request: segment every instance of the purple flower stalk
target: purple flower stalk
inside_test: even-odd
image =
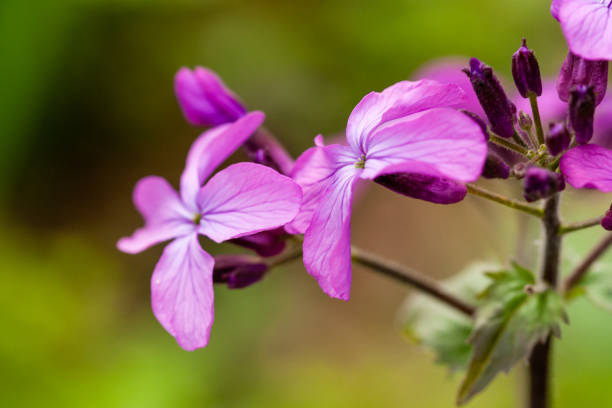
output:
[[[470,69],[463,70],[468,76],[480,103],[486,114],[494,133],[506,138],[511,138],[515,133],[514,125],[516,118],[516,108],[513,103],[509,100],[501,84],[490,67],[475,58],[470,59]]]
[[[570,127],[574,130],[576,137],[576,141],[580,144],[585,144],[589,142],[593,135],[593,130],[595,107],[595,97],[593,87],[581,85],[572,90],[570,94],[569,107],[569,121]]]
[[[596,106],[600,104],[604,98],[607,90],[608,72],[608,61],[592,61],[584,59],[570,52],[563,64],[560,72],[557,84],[557,89],[559,97],[562,101],[568,102],[572,91],[578,86],[593,86],[594,90]]]
[[[213,258],[200,247],[197,235],[204,235],[218,243],[282,226],[293,219],[299,210],[301,199],[301,189],[290,179],[267,167],[251,163],[235,164],[219,172],[203,184],[216,168],[240,146],[262,123],[264,116],[261,112],[252,112],[232,123],[216,127],[202,134],[191,147],[180,182],[180,194],[175,191],[165,179],[155,176],[145,177],[138,182],[134,190],[134,204],[145,220],[145,226],[135,231],[132,236],[120,239],[117,245],[122,252],[138,253],[157,243],[172,240],[165,248],[152,276],[151,287],[153,312],[161,324],[185,350],[193,350],[207,345],[213,320]]]
[[[586,59],[595,60],[612,60],[612,0],[553,0],[551,7],[551,13],[559,21],[571,52]]]
[[[487,145],[479,125],[466,115],[450,107],[461,106],[465,96],[458,86],[423,80],[414,82],[399,82],[380,93],[373,92],[365,96],[354,109],[349,117],[346,132],[348,146],[337,144],[324,146],[320,136],[315,139],[316,146],[303,153],[296,162],[292,176],[304,190],[304,199],[299,215],[285,228],[292,233],[304,233],[303,258],[307,271],[316,278],[323,291],[332,297],[348,300],[351,280],[350,220],[354,185],[359,179],[376,180],[394,190],[413,197],[437,203],[453,203],[462,200],[466,193],[465,182],[474,181],[480,175],[487,152]]]
[[[523,98],[528,98],[530,92],[539,97],[542,93],[542,81],[538,62],[532,50],[527,47],[525,38],[523,38],[521,47],[513,54],[512,61],[512,73],[515,84],[520,94]]]
[[[174,81],[175,93],[181,109],[187,121],[196,126],[214,126],[232,122],[245,115],[247,111],[234,93],[228,89],[220,78],[211,70],[201,67],[196,67],[193,71],[187,68],[181,68],[177,73]]]

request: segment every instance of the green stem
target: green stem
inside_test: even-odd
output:
[[[559,234],[564,234],[600,225],[602,218],[602,216],[590,219],[579,222],[562,225],[559,230]]]
[[[400,282],[414,287],[443,302],[461,312],[471,317],[475,314],[476,308],[472,305],[457,297],[449,292],[435,281],[427,276],[414,270],[398,264],[386,259],[370,253],[362,249],[352,246],[351,251],[353,261]]]
[[[489,141],[494,143],[507,149],[515,152],[524,156],[527,156],[528,150],[524,147],[512,142],[493,133],[489,132],[490,137]]]
[[[542,218],[544,213],[542,209],[529,205],[513,199],[508,198],[496,193],[491,192],[487,190],[477,186],[473,184],[466,184],[467,191],[472,194],[498,203],[513,209],[518,210],[537,217]]]
[[[532,114],[536,128],[536,132],[539,144],[541,145],[545,143],[544,135],[538,104],[537,99],[537,95],[531,91],[529,94],[530,105],[531,103]]]

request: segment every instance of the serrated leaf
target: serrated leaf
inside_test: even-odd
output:
[[[473,329],[473,320],[452,308],[426,295],[420,294],[412,294],[406,301],[400,314],[402,330],[407,337],[424,347],[433,351],[436,356],[436,362],[448,366],[451,373],[466,368],[470,358],[472,347],[467,341]],[[493,270],[499,267],[495,264],[481,262],[470,265],[454,277],[441,283],[446,287],[465,299],[474,302],[477,294],[482,291],[487,282],[484,276],[484,271]]]
[[[487,303],[479,309],[474,330],[469,340],[473,347],[473,354],[470,360],[468,371],[460,387],[457,399],[459,405],[464,404],[489,384],[499,372],[507,372],[519,361],[527,358],[536,342],[544,341],[551,333],[560,335],[559,320],[566,320],[561,298],[558,293],[549,289],[531,294],[525,291],[525,286],[534,284],[533,273],[514,264],[512,269],[488,275],[493,281],[480,297]]]

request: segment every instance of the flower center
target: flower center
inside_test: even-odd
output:
[[[196,213],[192,219],[192,222],[193,220],[194,224],[199,225],[200,222],[202,218],[202,214],[198,213]]]
[[[358,168],[362,169],[365,168],[366,156],[362,154],[358,160],[355,164],[355,167]]]

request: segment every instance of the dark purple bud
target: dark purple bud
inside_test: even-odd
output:
[[[571,140],[571,135],[564,122],[560,122],[556,123],[550,123],[549,133],[545,137],[545,141],[549,152],[552,156],[556,156],[568,148],[570,144]]]
[[[213,272],[213,283],[225,283],[231,289],[240,289],[251,285],[261,280],[267,271],[268,266],[254,257],[246,255],[220,255],[215,257],[215,262]]]
[[[533,121],[531,117],[527,114],[522,111],[520,111],[518,117],[518,123],[520,128],[526,131],[530,131],[533,125]]]
[[[523,189],[523,195],[526,201],[532,202],[549,197],[565,188],[565,183],[562,175],[558,173],[549,170],[534,166],[527,169],[524,180]]]
[[[507,179],[510,174],[510,168],[498,155],[491,151],[489,151],[486,158],[481,175],[486,178],[493,179],[497,178],[502,179]]]
[[[474,57],[470,61],[470,69],[463,70],[468,76],[480,103],[484,110],[491,125],[492,131],[498,135],[507,138],[511,138],[514,133],[514,123],[516,119],[516,109],[508,98],[498,79],[494,74],[492,68],[484,64]]]
[[[512,73],[515,84],[520,94],[524,98],[529,97],[529,93],[533,93],[539,97],[542,93],[542,83],[539,66],[538,62],[532,50],[527,47],[525,38],[523,38],[521,47],[513,54],[512,61]]]
[[[285,175],[289,175],[293,167],[294,161],[280,142],[264,128],[260,128],[245,142],[244,147],[250,159],[257,163],[265,165],[272,168]]]
[[[467,193],[466,187],[462,184],[451,179],[439,177],[431,175],[414,173],[392,173],[376,177],[374,181],[384,186],[397,193],[430,202],[440,204],[451,204],[461,201]]]
[[[250,235],[234,239],[228,241],[235,244],[255,251],[259,256],[266,257],[275,256],[283,251],[285,247],[285,239],[287,235],[282,227],[273,230],[265,231]]]
[[[490,137],[488,132],[487,129],[487,125],[483,119],[478,115],[477,114],[467,110],[461,110],[464,114],[471,118],[481,129],[486,141],[488,141]]]
[[[576,136],[576,142],[580,144],[586,144],[591,140],[593,133],[595,106],[595,98],[593,86],[579,85],[570,92],[569,108],[568,118],[569,116],[569,124]]]
[[[565,102],[569,101],[571,91],[576,87],[581,85],[588,86],[593,86],[595,97],[595,106],[599,105],[605,96],[608,78],[608,61],[601,60],[597,61],[586,60],[570,52],[567,57],[562,66],[557,84],[557,89],[560,99]]]
[[[601,221],[601,225],[605,230],[612,231],[612,205],[610,208],[605,214]]]

